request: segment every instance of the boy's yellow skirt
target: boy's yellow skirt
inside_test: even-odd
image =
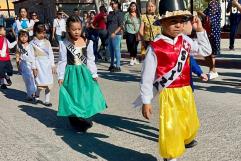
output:
[[[160,95],[160,132],[159,137],[160,155],[164,158],[177,158],[181,156],[185,151],[185,145],[191,142],[195,137],[198,131],[200,125],[199,123],[194,97],[192,90],[190,86],[175,88],[164,88]]]

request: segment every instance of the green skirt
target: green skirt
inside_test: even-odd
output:
[[[67,65],[65,71],[65,75],[64,80],[59,92],[59,104],[57,116],[74,116],[84,118],[88,118],[94,115],[103,111],[107,106],[106,107],[106,102],[98,84],[95,80],[93,80],[92,76],[89,70],[90,69],[87,69],[86,65]]]

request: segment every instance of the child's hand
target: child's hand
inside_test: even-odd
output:
[[[52,67],[52,74],[57,74],[56,67]]]
[[[207,80],[208,82],[208,78],[207,74],[201,74],[200,79],[201,77],[201,80],[206,82]]]
[[[152,106],[149,104],[143,104],[142,109],[142,113],[143,117],[149,120],[152,113]]]
[[[198,16],[194,16],[193,19],[193,29],[197,32],[203,32],[204,30],[203,25],[202,27],[202,23],[199,17]]]
[[[37,77],[38,73],[37,69],[33,69],[33,74],[35,78]]]
[[[60,87],[63,83],[63,79],[59,79],[58,82],[58,83]]]

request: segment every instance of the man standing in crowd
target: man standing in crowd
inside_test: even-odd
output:
[[[57,18],[55,18],[53,24],[52,39],[53,41],[56,38],[58,42],[63,40],[64,35],[65,37],[66,29],[66,22],[64,18],[63,20],[63,13],[60,11],[58,11],[57,14]]]
[[[75,8],[74,11],[74,15],[78,16],[80,18],[81,22],[83,22],[83,18],[80,13],[80,10],[77,8]]]
[[[109,69],[110,72],[119,72],[121,71],[120,64],[121,54],[120,47],[122,35],[122,31],[124,24],[124,18],[123,14],[119,8],[119,4],[117,0],[112,0],[110,4],[112,8],[113,12],[112,10],[107,17],[107,29],[109,36],[108,47],[109,45],[109,50],[111,57],[111,63]],[[116,65],[114,65],[114,58],[116,58]]]
[[[0,18],[0,25],[5,27],[6,25],[5,19],[3,15],[1,13]]]
[[[230,50],[234,50],[234,45],[235,37],[238,27],[239,24],[241,19],[241,15],[237,8],[232,6],[232,0],[229,0],[228,6],[227,9],[227,13],[231,12],[230,13],[230,43],[229,48]],[[239,3],[241,3],[241,0],[238,0]]]
[[[99,38],[100,36],[101,42],[101,50],[99,50],[99,52],[104,51],[104,53],[102,54],[98,53],[100,54],[98,55],[105,56],[105,60],[107,61],[109,57],[108,50],[106,50],[106,47],[108,47],[108,33],[106,29],[107,12],[107,8],[106,10],[105,6],[100,6],[99,11],[100,9],[100,13],[99,14],[95,16],[93,23],[94,26],[98,33]]]

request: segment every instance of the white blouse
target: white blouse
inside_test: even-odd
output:
[[[58,79],[64,79],[65,69],[65,68],[67,64],[67,49],[63,41],[60,41],[59,44],[59,58],[57,71],[58,73]],[[96,64],[95,63],[95,58],[93,48],[93,41],[91,40],[90,39],[87,48],[87,66],[91,73],[93,78],[97,78],[98,77]]]

